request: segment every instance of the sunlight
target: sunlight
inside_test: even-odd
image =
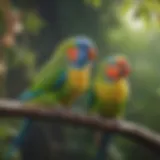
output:
[[[139,19],[134,19],[133,15],[135,11],[135,8],[133,8],[129,10],[124,17],[125,24],[126,23],[129,27],[129,28],[133,29],[131,30],[139,31],[144,29],[144,25],[145,26],[143,21]]]

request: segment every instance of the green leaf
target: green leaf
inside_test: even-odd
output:
[[[23,63],[26,65],[27,69],[27,74],[29,78],[32,78],[35,73],[35,67],[36,61],[36,57],[33,51],[29,50],[26,50],[26,51],[25,55],[23,59]]]
[[[37,35],[40,31],[46,24],[37,14],[33,12],[29,12],[29,14],[28,12],[24,21],[24,26],[26,30],[30,33]]]
[[[15,134],[13,133],[11,128],[10,127],[10,126],[5,125],[1,124],[0,129],[0,139],[5,139],[9,136],[11,136]]]
[[[126,14],[133,6],[133,1],[131,0],[124,0],[122,3],[121,7],[121,11],[122,15]]]
[[[25,65],[27,68],[27,73],[29,78],[32,78],[35,72],[36,57],[34,51],[30,50],[31,49],[21,47],[15,46],[14,51],[14,55],[12,52],[12,55],[9,55],[8,53],[9,58],[7,59],[12,59],[12,66],[9,67],[18,67],[22,65]]]
[[[95,8],[100,8],[102,5],[102,0],[84,0],[84,3],[89,4],[89,5],[94,7]]]
[[[100,0],[95,0],[93,1],[93,5],[96,9],[97,8],[101,7],[102,3],[102,1]]]
[[[160,2],[154,1],[155,0],[149,1],[151,0],[147,0],[144,2],[144,6],[147,8],[148,8],[149,11],[152,12],[160,13]]]
[[[149,14],[146,13],[142,15],[142,20],[144,21],[145,25],[145,27],[149,29],[151,26],[151,18]]]

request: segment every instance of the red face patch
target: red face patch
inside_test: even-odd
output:
[[[67,52],[67,53],[69,60],[74,61],[76,61],[78,57],[78,49],[76,48],[69,48]]]
[[[107,68],[106,66],[105,72],[107,76],[113,79],[117,79],[119,75],[119,68],[115,66],[108,66]]]

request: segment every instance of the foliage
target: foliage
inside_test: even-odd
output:
[[[160,1],[154,1],[146,0],[140,1],[136,5],[134,0],[111,1],[93,0],[84,0],[84,4],[91,6],[86,9],[94,8],[98,9],[100,23],[98,28],[102,33],[101,37],[97,37],[100,39],[104,38],[105,42],[99,46],[101,50],[100,56],[103,56],[107,54],[123,53],[128,57],[131,62],[133,70],[130,80],[131,90],[131,97],[127,111],[127,119],[134,121],[136,123],[141,123],[159,132],[160,132],[160,127],[157,123],[159,120],[160,114],[159,110],[160,98],[160,85],[159,62],[160,56],[159,52],[160,48],[160,41],[159,24]],[[26,10],[23,21],[24,27],[24,31],[21,36],[23,39],[12,48],[6,51],[8,54],[8,61],[9,67],[20,67],[24,64],[28,70],[28,74],[31,79],[35,73],[35,66],[37,62],[36,52],[37,53],[41,51],[35,51],[31,46],[32,41],[29,37],[38,37],[40,32],[46,25],[43,19],[37,13],[30,10]],[[151,154],[145,151],[139,146],[124,139],[118,137],[115,143],[123,156],[123,160],[142,159],[150,159],[154,160],[154,155]],[[69,146],[80,146],[80,148],[86,149],[92,155],[95,149],[90,136],[94,133],[87,132],[82,129],[75,130],[70,128],[68,128],[66,135]],[[136,30],[130,28],[128,23],[127,25],[122,18],[127,14],[129,10],[135,7],[137,5],[134,11],[132,20],[140,20],[144,22],[148,28],[142,27],[142,29]],[[74,109],[78,112],[85,113],[85,108],[79,108],[85,101],[80,100]],[[0,132],[0,137],[4,136],[8,130],[3,128]],[[72,33],[75,34],[75,31],[79,32],[80,31],[75,26]],[[63,24],[67,26],[68,25],[71,30],[67,20]],[[73,14],[69,19],[76,19]],[[58,26],[56,29],[60,28],[59,33],[63,30]],[[49,39],[47,43],[53,43]],[[154,12],[155,18],[151,16]],[[133,157],[133,150],[136,150]],[[95,18],[92,14],[90,18]],[[79,25],[79,20],[76,21]],[[79,26],[83,28],[83,25]],[[63,35],[69,35],[67,33]],[[65,13],[63,9],[63,14]]]
[[[23,47],[19,47],[15,46],[12,54],[13,54],[12,64],[11,62],[10,66],[11,64],[12,68],[22,66],[22,65],[26,66],[27,70],[27,74],[29,79],[31,79],[34,75],[36,71],[35,70],[36,58],[35,51],[32,50],[28,48]]]
[[[23,17],[22,21],[24,28],[23,32],[20,35],[20,41],[17,42],[13,47],[6,49],[7,57],[9,58],[7,58],[9,62],[9,66],[12,67],[26,66],[27,71],[28,75],[28,78],[31,79],[35,73],[36,57],[35,49],[34,51],[31,47],[30,38],[30,36],[38,36],[38,35],[40,32],[46,25],[45,21],[39,16],[37,12],[33,12],[32,10],[28,10],[23,13]]]
[[[134,16],[133,14],[134,19],[139,19],[143,20],[146,24],[147,27],[151,27],[153,22],[155,24],[156,24],[158,28],[160,25],[159,17],[160,11],[160,1],[154,0],[141,0],[137,1],[133,0],[125,0],[119,1],[113,0],[112,3],[116,3],[117,4],[117,8],[119,8],[119,11],[122,15],[123,17],[128,11],[133,10],[134,10]],[[99,8],[103,6],[104,5],[104,1],[102,0],[84,0],[85,3],[91,5],[89,6],[93,6],[95,8]]]
[[[96,8],[97,8],[101,7],[102,3],[102,0],[84,0],[85,4],[88,4]]]
[[[45,27],[45,23],[43,19],[39,18],[41,17],[35,12],[31,11],[29,12],[27,12],[25,16],[24,23],[23,23],[25,27],[26,32],[30,33],[31,34],[35,34],[35,35],[39,34],[42,28]]]
[[[134,14],[133,15],[134,19],[140,19],[144,21],[148,27],[151,27],[153,22],[155,24],[159,27],[160,23],[159,22],[160,4],[160,2],[156,0],[151,1],[149,0],[139,1],[135,1],[135,2],[132,0],[124,0],[122,5],[121,7],[121,11],[123,15],[127,13],[128,11],[132,9],[134,10]]]

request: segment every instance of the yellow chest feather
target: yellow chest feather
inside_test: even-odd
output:
[[[70,86],[70,87],[79,92],[83,92],[87,90],[89,86],[90,76],[90,67],[86,67],[86,68],[79,70],[81,69],[70,69],[68,73],[68,82]]]
[[[95,90],[97,94],[97,98],[98,97],[104,101],[115,101],[119,102],[125,99],[128,95],[128,85],[126,80],[122,79],[114,83],[108,83],[103,81],[99,81],[95,83]]]

